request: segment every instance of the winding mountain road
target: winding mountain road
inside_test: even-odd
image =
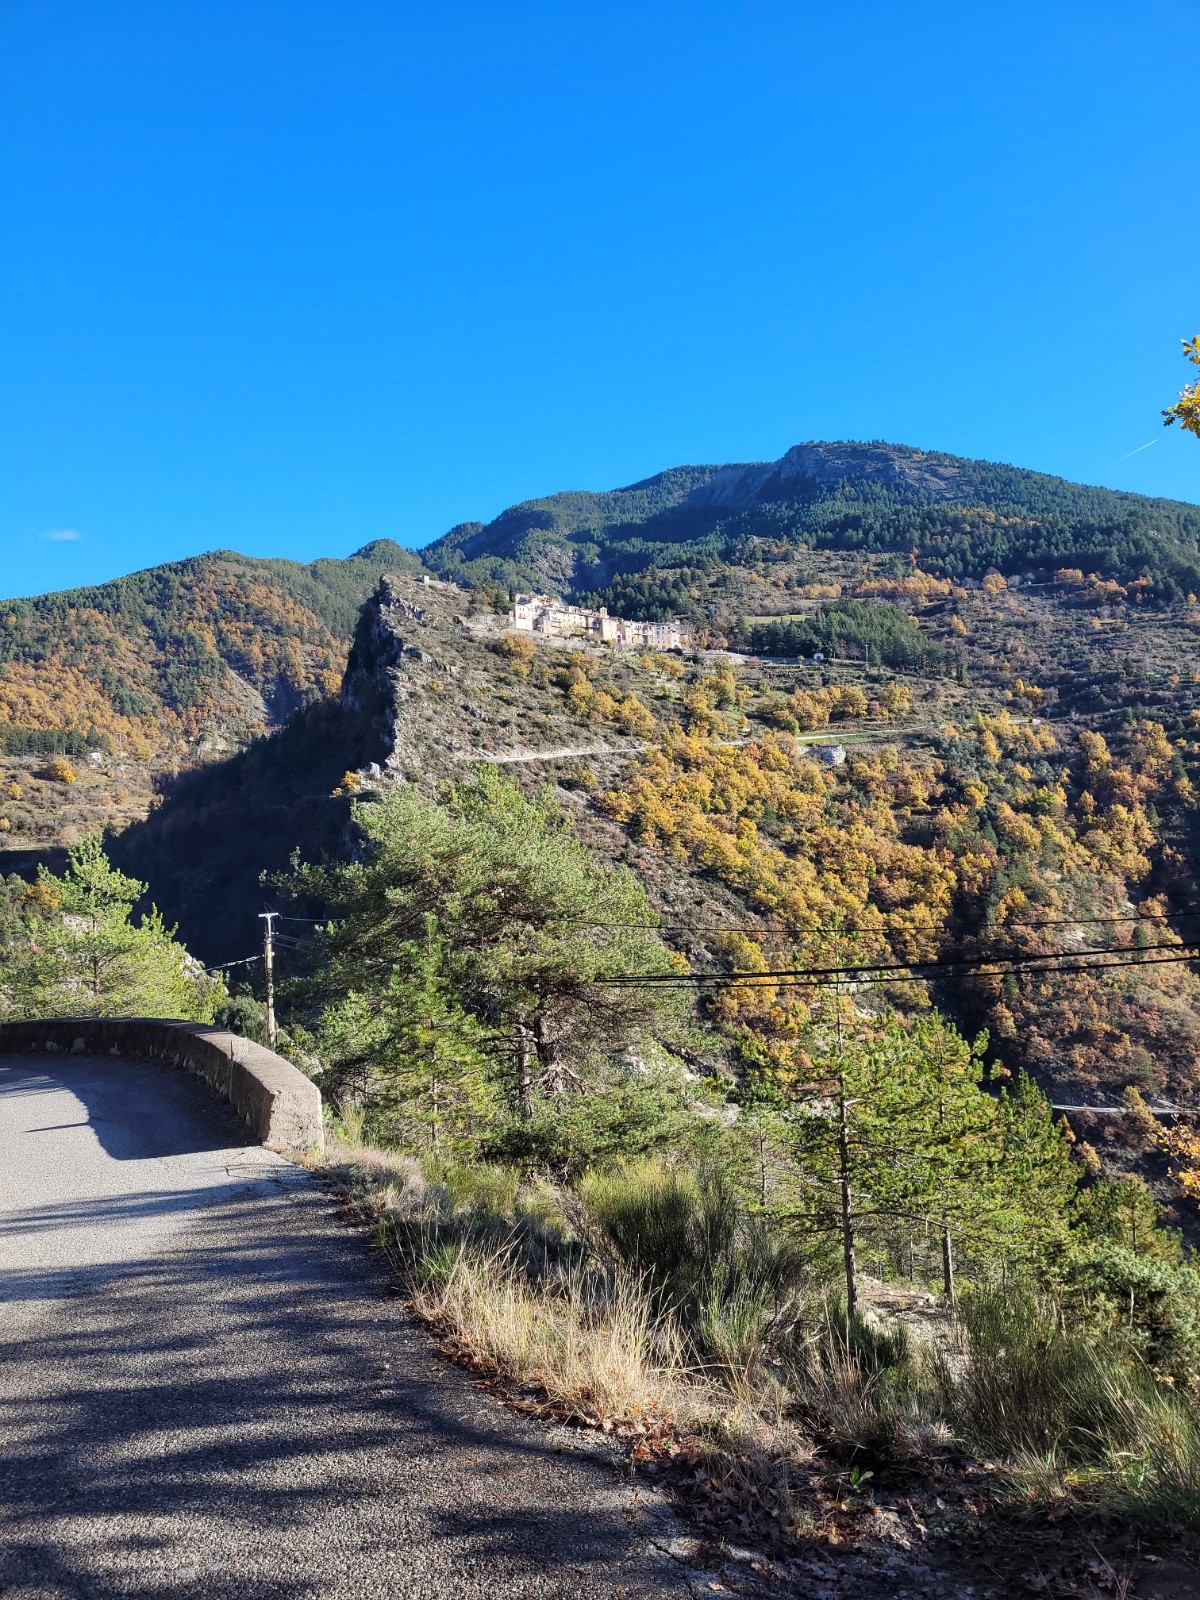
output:
[[[313,1178],[256,1145],[205,1085],[181,1071],[119,1059],[0,1057],[0,1593],[14,1600],[57,1597],[294,1600],[383,1596],[435,1600],[577,1600],[690,1596],[709,1586],[668,1551],[680,1533],[669,1510],[620,1476],[598,1445],[542,1428],[508,1412],[438,1357],[386,1288],[384,1272]]]

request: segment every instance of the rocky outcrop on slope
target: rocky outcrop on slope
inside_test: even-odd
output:
[[[709,481],[692,492],[683,504],[688,507],[718,507],[735,511],[745,509],[763,499],[804,489],[805,484],[826,491],[846,481],[873,483],[922,501],[954,501],[960,493],[961,465],[956,459],[899,446],[868,444],[809,442],[796,445],[776,462],[728,465],[716,469]]]
[[[431,791],[441,779],[454,776],[470,761],[527,763],[568,758],[580,746],[581,729],[558,692],[550,688],[547,675],[579,641],[541,642],[531,667],[509,663],[499,650],[507,620],[479,607],[474,597],[451,584],[387,575],[362,609],[341,690],[342,709],[369,722],[379,755],[362,774],[369,780],[402,779]]]

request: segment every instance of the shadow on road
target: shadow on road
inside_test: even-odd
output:
[[[21,1136],[36,1141],[39,1135],[72,1134],[76,1129],[80,1138],[93,1134],[107,1155],[117,1160],[150,1159],[243,1147],[249,1142],[249,1135],[226,1101],[195,1075],[174,1067],[123,1059],[62,1056],[44,1058],[0,1058],[0,1098],[46,1099],[48,1114],[44,1122],[35,1117]],[[62,1115],[62,1093],[66,1089],[84,1114],[78,1118]]]
[[[250,1594],[287,1600],[372,1593],[438,1597],[674,1596],[685,1593],[659,1560],[629,1555],[630,1527],[614,1499],[616,1482],[604,1464],[556,1447],[551,1435],[501,1411],[432,1353],[423,1334],[409,1325],[360,1240],[344,1234],[315,1185],[237,1197],[198,1215],[184,1246],[159,1259],[111,1268],[102,1286],[73,1296],[68,1309],[0,1345],[0,1441],[7,1535],[0,1538],[0,1591],[46,1595],[219,1597]],[[55,1293],[54,1274],[30,1273],[20,1289],[32,1299]]]

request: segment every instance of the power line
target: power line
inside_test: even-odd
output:
[[[995,977],[1036,975],[1040,973],[1051,973],[1056,976],[1088,973],[1148,966],[1194,963],[1200,959],[1200,950],[1193,946],[1190,953],[1159,957],[1139,958],[1105,962],[1086,962],[1078,965],[1048,964],[1042,966],[993,969],[984,966],[972,971],[948,974],[943,981],[960,983],[974,976]],[[864,978],[862,983],[876,985],[891,982],[935,982],[943,980],[935,973],[915,974],[899,978],[884,976]],[[837,980],[824,980],[818,987],[834,987]]]
[[[249,957],[205,967],[206,972],[213,973],[243,965],[252,964],[263,959],[261,953]]]
[[[1117,955],[1126,953],[1127,947],[1105,946],[1074,951],[1052,952],[1033,952],[1026,954],[980,956],[946,959],[936,957],[928,961],[899,961],[817,967],[770,969],[734,974],[740,977],[754,977],[767,981],[799,975],[812,976],[840,976],[851,979],[868,974],[886,974],[898,971],[920,970],[943,971],[961,969],[976,969],[1004,962],[1016,968],[1032,964],[1077,959],[1089,956]],[[1170,950],[1177,953],[1183,946],[1165,943],[1141,947],[1146,951]],[[718,981],[727,974],[696,974],[699,979]],[[1198,948],[1200,941],[1189,941],[1185,948]],[[673,974],[662,973],[662,979],[669,979]],[[648,979],[655,974],[644,974]]]
[[[956,956],[950,948],[927,961],[893,961],[819,967],[795,967],[729,974],[720,973],[679,975],[670,973],[630,975],[630,983],[670,984],[676,981],[719,984],[733,981],[769,984],[823,977],[859,982],[935,981],[939,977],[1003,967],[1002,975],[1028,970],[1059,970],[1058,963],[1076,961],[1086,957],[1122,954],[1129,946],[1105,946],[1063,951],[976,951]],[[1054,921],[1041,924],[1007,924],[1003,926],[1083,927],[1106,923],[1163,922],[1179,916],[1200,916],[1200,912],[1184,912]],[[687,925],[618,923],[560,918],[555,921],[575,920],[580,925],[602,928],[632,927],[655,931],[664,927],[678,929]],[[299,939],[289,935],[275,934],[275,944],[302,951],[322,948],[316,941]],[[1163,943],[1144,945],[1138,957],[1139,962],[1145,953],[1196,948],[1200,941],[1188,941],[1182,945]],[[372,965],[390,965],[386,957],[376,957]],[[760,933],[773,930],[751,930]]]
[[[809,933],[884,935],[891,920],[898,920],[900,914],[880,912],[881,924],[796,924],[779,927],[725,924],[701,925],[679,922],[616,922],[587,918],[559,917],[554,920],[581,926],[609,929],[625,928],[658,931],[701,933],[738,933],[762,937],[773,935],[803,935]],[[1096,926],[1116,923],[1165,922],[1186,917],[1200,917],[1200,907],[1161,913],[1116,914],[1107,916],[1005,922],[981,931],[980,937],[989,932],[1012,928],[1051,928]]]
[[[880,912],[880,924],[789,924],[781,927],[729,924],[696,924],[663,920],[655,922],[615,921],[562,915],[551,920],[585,927],[702,933],[741,933],[754,935],[823,933],[838,934],[879,934],[885,932],[888,924],[901,916],[896,912]],[[1091,917],[1073,917],[1009,921],[981,931],[981,935],[1002,928],[1050,928],[1094,926],[1143,922],[1167,922],[1187,917],[1200,917],[1200,905],[1194,904],[1179,910],[1156,913],[1109,914]],[[312,926],[323,926],[338,919],[333,916],[304,918],[275,913],[280,920]]]
[[[1124,955],[1122,948],[1102,947],[1090,950],[1023,957],[979,959],[952,962],[900,963],[852,967],[795,968],[761,972],[705,973],[643,973],[596,981],[607,987],[666,987],[696,984],[716,986],[799,986],[824,987],[842,983],[936,982],[945,977],[962,979],[976,974],[992,977],[1045,973],[1100,971],[1126,967],[1192,962],[1200,959],[1200,940],[1183,946],[1152,945],[1128,959],[1090,962],[1080,958]],[[1172,950],[1171,956],[1155,956],[1150,952]]]
[[[727,934],[735,933],[767,938],[818,932],[837,935],[857,933],[885,937],[889,934],[886,926],[850,925],[818,925],[778,927],[722,924],[709,925],[669,922],[620,922],[596,919],[559,916],[546,919],[549,923],[607,930],[627,929],[656,932]],[[967,937],[976,940],[1010,929],[1077,928],[1114,924],[1163,923],[1186,917],[1200,918],[1200,909],[1163,913],[1115,914],[1110,916],[1003,923]],[[315,941],[300,940],[288,935],[277,935],[277,941],[288,943],[297,948],[319,948]],[[1011,959],[1005,955],[989,956],[976,954],[968,959],[993,961]],[[1060,954],[1071,956],[1098,952],[1088,951],[1067,951]]]

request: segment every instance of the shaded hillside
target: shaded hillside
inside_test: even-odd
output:
[[[610,752],[593,757],[598,770],[607,773],[643,747],[630,734],[637,717],[627,695],[639,669],[632,663],[611,662],[603,681],[626,696],[612,699],[613,717],[601,727],[582,726],[551,668],[572,658],[570,649],[554,650],[533,668],[506,651],[504,620],[475,606],[470,595],[452,588],[395,577],[382,580],[376,597],[363,607],[340,692],[293,715],[283,730],[254,740],[247,749],[180,775],[160,777],[158,803],[148,816],[124,828],[111,841],[113,860],[150,885],[150,897],[193,952],[210,964],[244,957],[262,938],[257,914],[273,897],[261,877],[283,870],[294,850],[309,858],[344,855],[348,848],[346,773],[352,790],[369,786],[373,777],[355,772],[376,763],[390,776],[416,782],[431,796],[441,780],[461,775],[473,760],[518,761],[534,782],[574,769],[574,758],[553,753],[578,748]]]
[[[110,857],[122,870],[150,884],[149,895],[192,952],[209,964],[234,961],[262,947],[258,913],[272,900],[261,876],[282,871],[297,847],[317,855],[340,855],[348,849],[348,798],[333,795],[345,771],[377,755],[379,744],[361,718],[344,713],[335,699],[296,713],[281,731],[259,738],[237,754],[160,783],[161,802],[147,815],[111,838]]]
[[[419,558],[389,541],[375,541],[346,559],[317,561],[309,565],[217,552],[139,572],[102,585],[0,604],[0,749],[16,753],[55,745],[54,734],[140,761],[239,741],[256,729],[282,723],[295,709],[336,688],[359,606],[385,570],[420,570]]]
[[[513,587],[544,587],[593,597],[626,614],[661,616],[675,610],[699,614],[694,581],[754,557],[756,542],[841,551],[916,553],[924,569],[950,578],[981,577],[992,567],[1005,573],[1075,567],[1143,585],[1157,597],[1179,597],[1200,587],[1200,507],[1086,486],[1023,469],[886,444],[810,443],[796,446],[777,462],[678,468],[609,494],[561,493],[511,507],[489,524],[461,524],[422,552],[428,565],[443,575]]]

